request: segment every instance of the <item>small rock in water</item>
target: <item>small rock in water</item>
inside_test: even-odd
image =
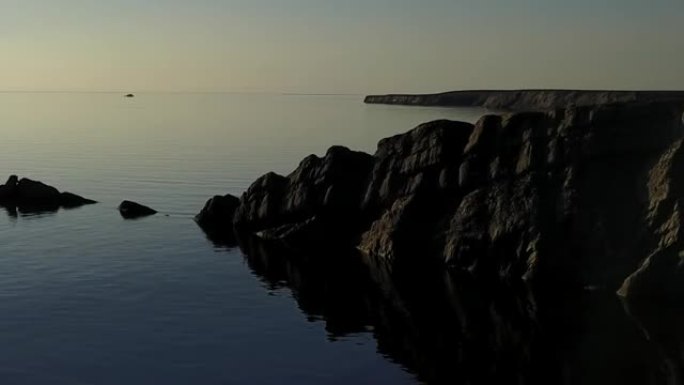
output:
[[[233,219],[234,214],[240,204],[240,200],[236,197],[229,194],[223,196],[215,196],[208,200],[201,212],[195,216],[195,220],[202,229],[204,230],[208,237],[218,243],[227,244],[232,244],[234,240]]]
[[[57,189],[44,183],[26,178],[19,179],[16,175],[11,175],[4,185],[0,185],[0,206],[8,207],[16,209],[18,207],[21,211],[26,212],[56,211],[60,208],[74,208],[89,204],[98,203],[94,201],[69,192],[61,192]]]
[[[157,211],[151,208],[132,201],[124,201],[118,206],[119,211],[123,218],[128,219],[134,219],[153,215],[157,213]]]

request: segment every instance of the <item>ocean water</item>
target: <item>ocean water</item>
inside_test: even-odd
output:
[[[447,109],[364,105],[360,96],[324,96],[245,94],[164,94],[142,93],[131,99],[112,93],[0,93],[0,179],[16,173],[97,200],[99,204],[71,210],[14,217],[0,211],[0,383],[7,384],[393,384],[417,384],[423,377],[412,367],[411,346],[393,346],[398,337],[378,330],[377,301],[341,277],[324,279],[290,264],[247,259],[239,249],[215,246],[191,220],[211,195],[230,193],[239,195],[259,176],[269,171],[287,174],[309,153],[322,154],[334,143],[373,153],[378,139],[409,130],[420,122],[443,118],[473,121],[485,112],[478,109]],[[124,199],[137,201],[161,211],[159,215],[135,221],[123,221],[115,208]],[[383,312],[382,320],[394,319]]]

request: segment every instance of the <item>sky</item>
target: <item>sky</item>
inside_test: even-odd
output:
[[[339,93],[432,92],[461,89],[566,88],[599,89],[684,89],[684,0],[253,0],[0,0],[0,91],[155,91]]]

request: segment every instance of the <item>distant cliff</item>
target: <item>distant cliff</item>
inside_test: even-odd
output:
[[[646,102],[684,100],[684,91],[594,91],[572,90],[510,90],[506,91],[488,90],[475,90],[473,91],[457,91],[434,94],[412,95],[404,94],[370,95],[365,98],[365,103],[372,104],[385,104],[425,106],[462,107],[483,107],[496,110],[546,110],[564,108],[571,106],[584,106],[634,102]]]

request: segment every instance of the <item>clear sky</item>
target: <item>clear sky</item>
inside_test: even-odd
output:
[[[245,91],[334,93],[421,92],[481,88],[555,88],[684,89],[684,0],[232,0],[0,0],[0,90],[186,91]]]

